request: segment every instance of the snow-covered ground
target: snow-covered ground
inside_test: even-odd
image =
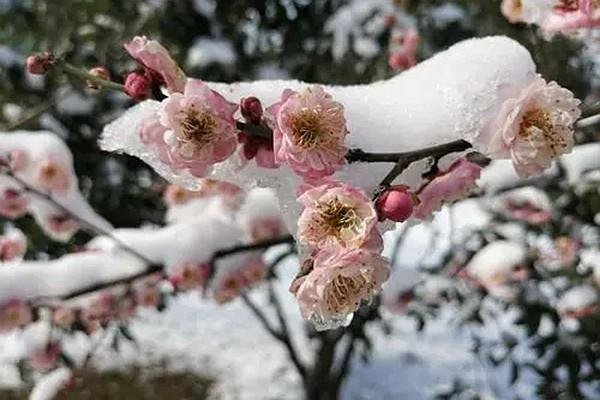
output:
[[[94,359],[99,367],[121,367],[129,363],[168,360],[172,368],[186,368],[209,374],[218,379],[219,398],[244,400],[263,399],[300,399],[301,393],[297,379],[282,348],[270,338],[240,300],[221,307],[203,299],[196,294],[188,294],[173,300],[166,312],[142,312],[130,328],[137,339],[137,345],[123,345],[118,355],[111,348],[108,340]],[[470,344],[468,332],[451,325],[452,310],[448,310],[445,317],[428,324],[424,332],[417,332],[410,319],[400,316],[390,316],[394,332],[388,337],[377,327],[373,327],[374,357],[370,363],[364,364],[357,358],[343,393],[343,400],[382,399],[430,399],[435,392],[451,385],[458,377],[491,398],[507,398],[508,372],[485,365],[469,351]],[[294,338],[300,347],[311,346],[301,335],[302,322],[294,299],[286,289],[297,267],[292,259],[280,266],[280,280],[277,288],[282,299],[293,330],[299,334]],[[10,362],[22,352],[21,338],[14,334],[0,338],[0,383],[16,384],[18,377]],[[424,227],[413,228],[399,261],[409,267],[431,247],[430,235]],[[438,232],[437,247],[447,245],[449,215],[444,211],[434,222]],[[457,221],[460,226],[481,223],[482,217],[472,205],[467,205],[466,209],[459,209],[456,215],[469,215],[468,219]],[[66,347],[68,353],[82,357],[88,346],[87,339],[82,336],[69,341]],[[252,296],[258,303],[267,303],[263,291],[258,288]],[[523,398],[527,398],[527,386],[518,388]],[[394,238],[388,235],[385,240],[391,242]]]

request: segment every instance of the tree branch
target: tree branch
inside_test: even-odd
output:
[[[269,299],[275,310],[280,326],[281,339],[279,340],[283,343],[287,350],[291,360],[302,379],[306,379],[306,368],[301,362],[296,349],[293,344],[289,329],[281,303],[276,294],[273,284],[272,279],[268,279],[268,287]]]

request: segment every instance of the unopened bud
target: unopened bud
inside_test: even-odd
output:
[[[104,80],[110,80],[111,76],[109,70],[105,67],[101,66],[97,66],[89,70],[88,73],[93,76]],[[92,88],[93,89],[98,89],[102,86],[88,80],[86,83],[88,87]]]
[[[48,72],[54,65],[56,61],[54,55],[49,52],[41,52],[28,56],[26,62],[26,68],[29,73],[38,75],[42,75]]]
[[[403,222],[411,216],[413,211],[414,201],[413,195],[409,192],[407,186],[397,186],[391,187],[380,194],[376,201],[376,207],[380,220],[388,219],[397,222]]]
[[[240,107],[242,116],[250,123],[256,125],[260,124],[263,114],[263,109],[261,103],[259,99],[251,96],[242,99],[240,103]]]
[[[142,72],[132,72],[127,75],[125,79],[124,90],[126,94],[133,98],[137,100],[141,100],[146,99],[150,95],[152,87],[152,79],[146,74]]]

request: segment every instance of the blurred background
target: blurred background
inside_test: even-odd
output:
[[[165,210],[161,196],[166,183],[146,165],[135,158],[100,152],[96,143],[103,126],[132,104],[127,97],[112,93],[97,93],[62,75],[35,76],[25,73],[24,60],[31,53],[48,49],[81,67],[107,66],[116,80],[135,66],[120,45],[135,35],[147,35],[166,46],[189,76],[224,82],[261,79],[295,79],[332,84],[358,84],[388,78],[402,71],[389,62],[395,31],[414,28],[420,36],[416,60],[423,60],[463,39],[500,34],[514,38],[530,50],[542,75],[572,90],[580,98],[592,103],[598,96],[598,48],[594,38],[542,38],[534,27],[510,24],[500,12],[499,0],[149,0],[145,1],[95,0],[0,0],[0,131],[9,130],[17,122],[27,130],[50,130],[62,136],[73,152],[82,190],[94,208],[118,228],[162,223]],[[443,305],[410,292],[416,307],[398,317],[390,317],[392,327],[378,328],[371,363],[354,369],[344,390],[344,399],[399,398],[422,399],[545,398],[549,399],[600,398],[598,387],[598,319],[575,337],[586,342],[581,348],[558,334],[546,336],[539,357],[552,358],[548,363],[535,362],[537,356],[521,358],[519,344],[539,339],[538,328],[545,313],[559,317],[538,303],[519,302],[520,327],[528,327],[523,335],[502,336],[498,342],[487,339],[502,331],[479,314],[483,294],[471,295],[444,286]],[[80,399],[203,399],[210,395],[242,399],[295,398],[294,379],[278,346],[272,345],[239,304],[226,305],[222,311],[195,298],[183,297],[164,314],[148,313],[132,325],[139,340],[123,349],[110,345],[99,355],[98,368],[87,372],[67,398]],[[433,281],[446,286],[441,277],[448,264],[493,240],[489,220],[460,205],[453,211],[446,210],[428,226],[386,236],[388,243],[402,245],[398,262],[424,271]],[[574,223],[565,228],[565,217],[592,228],[582,234],[588,240],[597,231],[600,196],[597,184],[584,190],[564,186],[559,178],[539,186],[557,207],[551,224],[539,227],[526,222],[523,229],[552,238],[572,236]],[[75,250],[91,238],[82,231],[67,245],[50,241],[29,218],[15,222],[29,237],[28,258],[55,257]],[[477,246],[464,249],[446,237],[450,218],[458,219],[456,226],[476,224]],[[0,380],[14,386],[15,372],[2,367],[2,356],[11,354],[10,340],[0,347]],[[598,141],[597,131],[591,128],[577,134],[578,143]],[[571,283],[587,280],[592,270],[571,268]],[[26,398],[19,389],[0,389],[0,399]],[[591,239],[581,246],[597,248],[598,244]],[[190,312],[201,317],[193,321],[185,321]],[[427,248],[440,248],[427,255]],[[507,219],[494,213],[492,219]],[[287,306],[296,313],[292,300]],[[251,354],[258,348],[262,355]]]

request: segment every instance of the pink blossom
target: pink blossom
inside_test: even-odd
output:
[[[186,84],[186,75],[172,58],[167,50],[158,42],[154,40],[149,40],[143,36],[136,36],[129,43],[123,44],[126,51],[139,63],[155,76],[160,83],[166,87],[171,92],[182,92]]]
[[[28,56],[26,60],[26,69],[29,73],[39,75],[45,74],[55,65],[56,61],[55,56],[51,53],[46,51]]]
[[[61,353],[61,348],[60,343],[54,342],[49,343],[41,349],[37,349],[30,354],[28,358],[28,363],[34,370],[39,371],[47,371],[53,368],[56,364],[58,360]]]
[[[162,107],[159,113],[160,117],[160,123],[166,128],[163,139],[168,148],[157,151],[164,152],[168,159],[168,164],[177,169],[188,168],[191,174],[200,177],[204,175],[212,164],[226,160],[235,150],[237,146],[237,130],[233,116],[237,106],[228,102],[221,96],[212,90],[200,80],[189,80],[185,87],[184,93],[174,93],[162,102]]]
[[[221,279],[218,283],[214,291],[213,296],[214,299],[217,304],[223,304],[231,301],[239,296],[246,283],[246,278],[240,271],[235,271],[228,274]]]
[[[528,176],[541,173],[550,166],[552,159],[570,151],[573,143],[574,124],[580,116],[579,102],[569,90],[562,88],[554,82],[546,83],[539,75],[533,83],[523,90],[519,97],[506,100],[496,118],[487,129],[488,137],[480,137],[480,144],[474,143],[484,154],[494,159],[511,158],[516,171],[521,176]]]
[[[537,206],[537,205],[527,200],[521,201],[515,199],[507,198],[505,206],[506,210],[511,217],[528,223],[532,225],[542,225],[551,221],[552,216],[551,211]]]
[[[330,183],[305,191],[298,199],[304,207],[303,211],[298,220],[298,234],[300,243],[320,249],[339,246],[350,249],[357,249],[364,245],[371,237],[377,221],[377,214],[371,201],[361,190],[342,183]]]
[[[9,157],[9,165],[12,172],[18,172],[23,170],[27,165],[29,161],[29,158],[26,152],[22,150],[15,149],[10,152]]]
[[[27,247],[27,240],[23,232],[17,229],[13,229],[4,235],[0,236],[0,261],[5,262],[11,261],[18,260],[22,259],[25,254]]]
[[[276,163],[288,165],[295,173],[304,177],[320,178],[331,175],[344,164],[347,150],[344,144],[345,137],[348,133],[343,105],[337,102],[320,86],[308,87],[299,93],[289,90],[283,92],[280,102],[270,107],[269,112],[274,119],[274,147]]]
[[[243,266],[240,271],[241,274],[244,278],[247,286],[253,286],[263,281],[266,275],[267,271],[267,266],[262,259],[260,256],[252,259]]]
[[[414,29],[408,28],[403,30],[397,30],[392,34],[392,38],[390,50],[388,58],[388,64],[393,71],[404,71],[416,65],[416,54],[420,41],[420,34]]]
[[[42,164],[39,168],[37,176],[37,182],[41,188],[51,193],[66,193],[72,183],[68,169],[57,162],[49,160]]]
[[[209,264],[196,264],[189,262],[183,262],[174,267],[169,279],[173,285],[178,289],[176,290],[185,291],[200,288],[203,286],[210,274],[211,270]]]
[[[250,97],[242,98],[240,102],[240,110],[242,115],[246,121],[252,124],[257,125],[261,122],[263,114],[263,110],[262,105],[259,99],[255,97],[251,96]]]
[[[255,218],[250,221],[250,225],[249,229],[252,242],[260,242],[280,237],[285,234],[286,231],[281,218],[275,217],[263,217],[261,218]]]
[[[75,322],[76,318],[75,311],[72,309],[63,307],[56,309],[53,313],[53,323],[58,326],[64,329],[70,329]]]
[[[25,303],[19,300],[14,299],[0,305],[0,333],[3,333],[19,327],[23,327],[32,321],[32,313],[30,307]]]
[[[21,191],[11,188],[6,188],[1,192],[0,203],[0,216],[11,219],[15,219],[24,216],[28,211],[28,203],[27,199]]]
[[[136,304],[142,307],[156,308],[161,304],[162,300],[162,294],[159,287],[156,283],[143,282],[134,286],[134,290],[135,294]]]
[[[172,206],[185,204],[194,199],[203,198],[221,197],[227,206],[231,208],[237,208],[243,196],[243,192],[241,188],[228,182],[205,178],[198,179],[198,189],[194,191],[190,191],[182,187],[175,185],[168,185],[164,194],[164,199],[167,205]]]
[[[356,250],[352,251],[338,251],[331,253],[320,253],[315,257],[313,270],[293,284],[293,289],[298,300],[301,312],[304,318],[312,322],[319,329],[330,329],[349,323],[348,317],[359,308],[363,302],[369,302],[381,289],[381,285],[388,279],[390,271],[387,260],[377,254],[363,250]]]
[[[501,11],[503,15],[507,18],[509,22],[514,23],[523,22],[523,0],[502,0],[501,7]]]
[[[544,31],[552,33],[556,32],[571,33],[579,29],[586,28],[595,28],[600,27],[600,2],[597,0],[560,0],[553,10],[542,22],[541,27]]]
[[[56,240],[65,241],[69,240],[77,231],[80,227],[78,222],[68,216],[64,215],[50,215],[41,222],[41,225],[45,232],[51,237]]]
[[[81,313],[81,320],[85,327],[88,333],[94,332],[100,328],[106,326],[114,316],[117,306],[117,299],[114,294],[108,291],[105,291],[96,296],[89,306],[83,309]]]
[[[196,197],[196,192],[190,191],[178,185],[171,184],[165,189],[163,197],[166,204],[170,206],[177,205],[182,205],[187,203],[191,200]]]
[[[440,173],[418,191],[417,195],[419,202],[418,206],[414,210],[413,217],[420,219],[426,219],[430,217],[434,211],[439,210],[444,203],[448,203],[463,199],[468,195],[475,186],[476,181],[479,177],[482,169],[480,166],[465,159],[459,159],[446,171]]]

